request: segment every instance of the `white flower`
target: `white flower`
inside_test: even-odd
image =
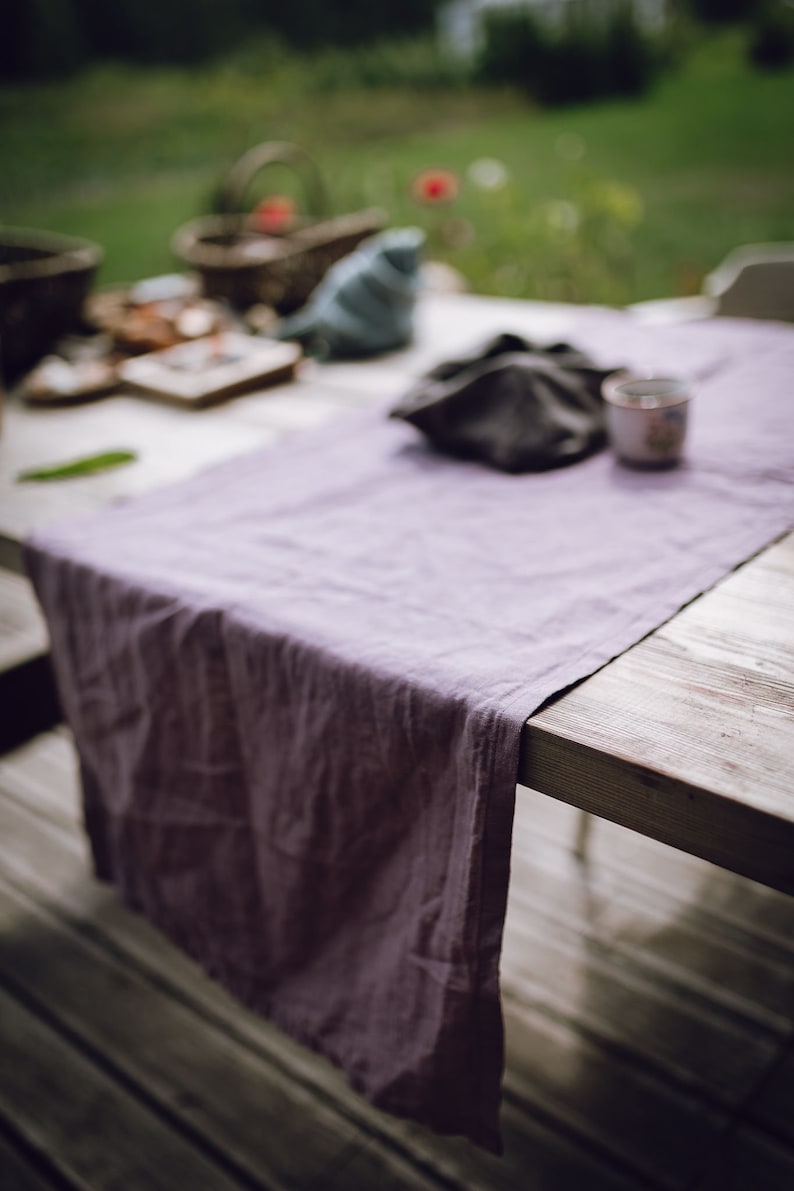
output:
[[[467,176],[474,185],[483,190],[500,190],[509,182],[509,172],[505,164],[494,158],[483,157],[477,159],[470,164],[467,170]]]

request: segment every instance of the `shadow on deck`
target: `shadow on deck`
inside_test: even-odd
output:
[[[572,856],[577,812],[527,790],[519,789],[510,901],[502,967],[508,1050],[503,1119],[506,1155],[500,1160],[384,1116],[362,1102],[331,1067],[243,1010],[93,877],[80,825],[74,752],[67,732],[59,728],[0,758],[0,994],[3,1062],[0,1066],[0,1185],[7,1191],[42,1187],[174,1191],[178,1188],[270,1188],[374,1191],[382,1189],[497,1188],[513,1191],[623,1190],[780,1191],[794,1186],[794,900],[600,821],[595,823],[585,864]]]

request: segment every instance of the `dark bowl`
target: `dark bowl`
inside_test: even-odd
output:
[[[103,249],[91,241],[30,229],[0,227],[0,368],[6,383],[11,383],[38,361],[62,334],[81,329],[84,303],[103,257]]]

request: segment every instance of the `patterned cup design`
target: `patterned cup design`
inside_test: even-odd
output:
[[[608,435],[615,452],[620,459],[631,464],[664,466],[679,462],[686,438],[690,392],[685,382],[677,378],[621,373],[608,378],[603,384]]]

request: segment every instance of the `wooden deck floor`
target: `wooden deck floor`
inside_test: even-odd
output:
[[[59,728],[0,758],[0,1186],[5,1191],[57,1187],[146,1191],[204,1188],[272,1188],[365,1191],[384,1189],[493,1188],[527,1191],[688,1188],[692,1191],[791,1191],[794,1179],[794,901],[602,822],[595,823],[586,864],[572,855],[576,813],[531,791],[520,790],[503,972],[508,1042],[503,1122],[507,1153],[501,1160],[382,1116],[356,1097],[333,1069],[243,1010],[92,877],[79,819],[74,752],[67,732]]]

